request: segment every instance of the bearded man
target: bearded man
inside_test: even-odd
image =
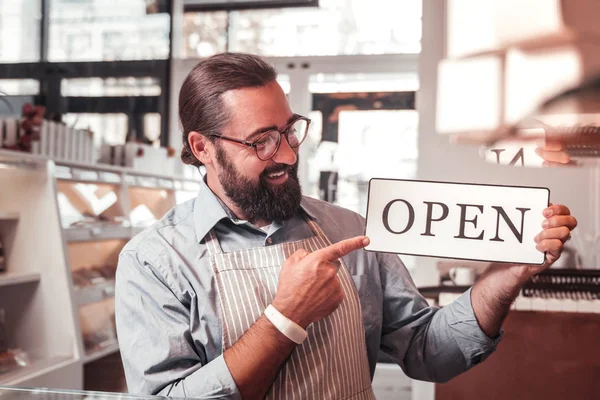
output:
[[[445,382],[485,359],[495,348],[501,336],[501,323],[526,280],[556,260],[576,221],[565,206],[554,205],[545,210],[545,229],[536,237],[537,249],[548,254],[545,266],[492,265],[478,282],[453,303],[441,309],[427,306],[398,255],[365,252],[364,219],[353,212],[302,195],[297,173],[299,147],[307,135],[310,119],[292,112],[273,68],[258,56],[227,52],[204,60],[189,74],[180,91],[179,111],[183,132],[183,162],[207,170],[197,197],[170,210],[162,219],[130,241],[120,255],[116,287],[116,319],[118,336],[129,392],[179,397],[249,399],[374,399],[371,383],[380,350],[388,354],[410,378]]]

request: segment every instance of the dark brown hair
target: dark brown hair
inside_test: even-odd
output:
[[[218,134],[231,118],[231,112],[222,101],[222,94],[229,91],[249,87],[258,87],[263,86],[276,80],[277,74],[274,68],[262,58],[254,55],[241,53],[221,53],[208,58],[200,62],[188,75],[181,88],[179,96],[179,116],[183,131],[182,133],[183,145],[181,156],[183,162],[197,167],[203,164],[193,155],[188,142],[188,136],[191,131],[196,131],[204,135]]]

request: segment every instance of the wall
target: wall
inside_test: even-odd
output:
[[[585,233],[592,233],[593,224],[589,185],[592,174],[591,169],[561,168],[524,168],[493,165],[485,162],[479,156],[477,147],[465,145],[461,146],[450,144],[448,137],[437,134],[435,129],[437,72],[437,63],[445,56],[445,1],[435,0],[423,0],[423,28],[422,49],[419,68],[420,89],[417,95],[417,108],[420,116],[419,125],[419,152],[418,179],[466,182],[549,187],[551,192],[551,202],[567,204],[579,221],[579,226],[573,236],[575,240]],[[419,258],[414,276],[417,281],[427,284],[437,279],[435,271],[435,260]]]

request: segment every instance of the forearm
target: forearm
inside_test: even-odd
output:
[[[523,286],[529,277],[526,267],[502,264],[492,264],[484,273],[473,287],[471,291],[471,301],[476,318],[482,330],[488,337],[493,338],[499,334],[502,324],[510,309],[511,305],[518,295]]]
[[[236,384],[241,394],[244,399],[256,399],[265,397],[283,364],[287,359],[295,347],[294,343],[275,328],[263,314],[231,348],[225,351],[224,355],[225,361]]]

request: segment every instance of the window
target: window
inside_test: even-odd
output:
[[[32,79],[0,79],[0,95],[17,96],[30,95],[38,95],[40,86],[39,81]]]
[[[227,35],[228,13],[219,11],[221,12],[184,13],[183,27],[184,39],[182,45],[182,58],[200,58],[227,51]]]
[[[40,57],[40,32],[41,10],[40,0],[0,0],[0,63],[32,62],[39,61]]]
[[[168,13],[148,14],[145,0],[50,0],[49,61],[100,61],[168,59],[169,47],[170,19]]]
[[[342,73],[328,74],[320,73],[310,76],[309,89],[310,93],[333,93],[356,92],[390,92],[415,91],[419,89],[418,73]]]
[[[333,149],[333,163],[339,175],[338,186],[338,196],[336,204],[359,213],[365,216],[368,196],[368,182],[371,177],[415,179],[416,175],[418,153],[417,136],[418,113],[413,110],[359,110],[357,111],[341,111],[339,115],[339,143]],[[387,160],[383,164],[380,160]]]
[[[230,12],[227,26],[226,12],[210,13],[186,13],[187,24],[184,29],[184,46],[192,45],[192,51],[184,48],[184,56],[190,57],[207,56],[224,50],[248,52],[268,56],[303,56],[420,53],[422,2],[418,0],[320,0],[319,7],[293,8],[237,11]],[[219,41],[218,37],[227,38],[227,42]]]
[[[61,82],[61,92],[62,96],[110,97],[123,96],[161,96],[161,87],[158,79],[150,77],[137,78],[133,77],[115,77],[113,78],[86,78],[64,79]]]

